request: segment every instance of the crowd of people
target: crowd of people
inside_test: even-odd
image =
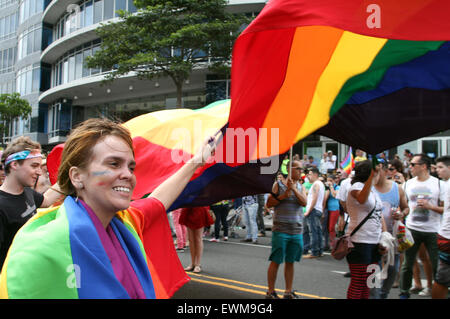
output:
[[[389,161],[384,153],[377,155],[377,167],[367,158],[362,150],[357,149],[355,153],[355,167],[349,175],[342,169],[331,151],[325,153],[318,164],[312,156],[304,156],[302,161],[298,155],[294,155],[290,174],[288,157],[284,159],[271,193],[255,195],[214,204],[211,208],[216,217],[212,242],[220,242],[219,233],[222,228],[225,236],[221,240],[228,241],[227,213],[238,203],[243,207],[246,237],[242,242],[258,244],[257,236],[265,236],[265,227],[258,220],[269,214],[273,214],[272,241],[272,252],[269,258],[267,298],[279,298],[274,289],[279,265],[285,263],[286,288],[284,298],[297,298],[292,286],[294,268],[293,263],[302,259],[321,258],[324,252],[331,252],[336,239],[346,233],[350,234],[355,228],[360,227],[351,238],[354,247],[346,257],[350,271],[343,276],[351,278],[347,293],[348,299],[386,299],[393,287],[400,289],[400,298],[405,299],[414,293],[426,297],[443,298],[447,296],[449,282],[448,251],[444,249],[449,237],[448,183],[450,166],[449,156],[440,157],[434,161],[425,154],[414,154],[405,149],[403,161],[397,154]],[[400,250],[397,238],[400,229],[407,229],[415,243],[405,251]],[[367,279],[373,273],[367,270],[370,265],[377,265],[382,276],[378,277],[378,283],[371,287],[367,286]],[[427,286],[422,285],[420,266],[423,267]],[[392,257],[387,262],[388,247]]]
[[[355,166],[350,175],[340,168],[335,154],[328,150],[318,163],[312,156],[293,156],[292,162],[285,158],[270,193],[246,196],[232,200],[224,200],[206,207],[181,208],[169,213],[176,237],[176,250],[181,253],[189,246],[192,262],[184,267],[185,271],[202,272],[203,236],[214,226],[210,242],[228,241],[230,231],[227,218],[230,208],[241,209],[246,232],[243,242],[257,245],[259,237],[267,235],[263,215],[272,215],[271,241],[272,245],[267,272],[267,299],[278,299],[275,287],[279,266],[284,263],[285,290],[283,298],[298,299],[293,286],[295,263],[303,259],[321,258],[326,251],[331,252],[338,238],[345,234],[350,234],[353,247],[346,257],[349,268],[350,283],[347,292],[348,299],[387,298],[392,287],[399,286],[401,300],[409,298],[412,293],[435,298],[447,298],[450,276],[450,220],[449,199],[450,156],[444,156],[433,161],[425,154],[412,154],[406,149],[403,161],[397,155],[389,161],[383,153],[377,156],[377,161],[369,160],[361,150],[356,150]],[[107,278],[98,285],[107,291],[111,280],[120,283],[124,290],[115,297],[148,298],[154,296],[147,277],[137,270],[136,265],[145,264],[147,249],[131,257],[125,252],[138,249],[134,242],[118,241],[123,235],[115,216],[117,211],[126,210],[144,226],[147,216],[166,216],[166,211],[181,192],[196,169],[204,164],[213,151],[212,144],[205,142],[201,151],[175,174],[156,189],[149,198],[132,202],[131,194],[136,182],[133,172],[135,164],[130,132],[110,120],[92,119],[83,123],[69,135],[62,155],[57,184],[51,185],[46,168],[46,157],[39,144],[26,137],[20,137],[10,143],[1,154],[0,185],[0,267],[7,263],[14,267],[15,248],[10,249],[13,239],[21,228],[36,212],[37,208],[54,207],[59,214],[80,214],[83,210],[85,220],[74,222],[68,219],[69,227],[80,227],[81,233],[93,224],[111,264],[93,268],[98,275]],[[36,263],[27,267],[45,267],[49,261],[43,248],[29,252]],[[379,266],[381,282],[372,286],[368,286],[369,266]],[[411,245],[404,250],[399,248],[398,239],[400,229],[411,237]],[[33,287],[32,283],[20,286],[18,296],[28,296]],[[420,276],[420,265],[425,270],[427,286],[423,288]],[[146,246],[146,232],[136,229],[141,237],[140,245]],[[84,245],[86,256],[94,256],[99,252]],[[51,223],[47,227],[59,235],[58,223]],[[24,242],[36,239],[25,232],[20,239]],[[52,283],[48,282],[48,289],[52,293]],[[102,297],[88,294],[83,297]],[[0,281],[7,280],[2,273]]]

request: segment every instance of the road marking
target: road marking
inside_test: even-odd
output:
[[[202,278],[222,281],[237,284],[251,287],[255,288],[264,289],[264,291],[255,290],[241,287],[233,285],[226,284],[218,282],[212,281],[196,278],[190,278],[194,281],[215,285],[220,286],[227,288],[248,292],[260,295],[265,295],[268,288],[267,286],[258,285],[239,281],[225,278],[209,276],[207,275],[198,274],[191,272],[186,272],[191,276],[196,276]],[[299,292],[295,291],[298,295],[310,298],[319,299],[331,299],[333,298],[323,297]],[[284,293],[284,290],[280,289],[275,289],[277,292]]]
[[[347,273],[348,272],[338,271],[331,271],[331,272],[339,274],[343,274],[342,275]]]
[[[229,241],[222,241],[222,240],[219,242],[211,242],[214,244],[228,244],[239,245],[255,247],[267,248],[271,248],[271,246],[264,245],[260,244],[244,243]],[[209,239],[204,238],[203,240],[209,242]]]

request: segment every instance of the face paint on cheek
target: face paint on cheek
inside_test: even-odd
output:
[[[111,172],[108,170],[104,170],[106,171],[96,171],[91,174],[94,176],[100,176],[109,175]]]
[[[103,171],[96,171],[92,173],[93,176],[98,177],[106,176],[110,174],[111,172],[107,170]],[[97,186],[102,186],[106,185],[106,183],[101,181],[97,183]]]

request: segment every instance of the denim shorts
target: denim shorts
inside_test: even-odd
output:
[[[450,287],[450,265],[441,260],[439,260],[438,270],[437,271],[435,281],[439,284],[448,287]]]
[[[300,261],[302,255],[303,249],[303,234],[296,234],[294,235],[285,233],[277,232],[272,232],[272,251],[269,260],[274,262],[278,264],[282,264],[284,262],[292,263],[296,261]]]

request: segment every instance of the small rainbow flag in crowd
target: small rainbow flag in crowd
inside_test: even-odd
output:
[[[353,169],[355,165],[354,158],[352,151],[352,147],[350,147],[347,155],[344,160],[340,163],[341,166],[347,174],[350,174]]]

